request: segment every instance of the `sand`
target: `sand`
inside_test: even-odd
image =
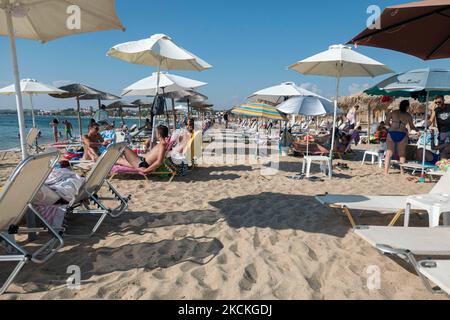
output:
[[[169,185],[165,179],[152,178],[149,183],[139,179],[120,177],[112,181],[122,193],[133,196],[128,214],[116,219],[107,219],[95,236],[87,240],[66,239],[65,248],[45,265],[27,265],[10,288],[0,299],[264,299],[441,299],[427,292],[417,275],[407,266],[380,254],[354,234],[348,221],[344,216],[322,206],[314,200],[314,195],[329,192],[343,194],[394,194],[401,195],[427,193],[433,184],[417,184],[396,172],[386,178],[377,166],[360,166],[361,153],[357,152],[351,159],[345,161],[351,170],[339,171],[334,179],[315,182],[291,180],[287,178],[300,170],[300,159],[293,157],[282,157],[278,173],[268,176],[261,175],[261,165],[254,162],[251,155],[232,164],[203,164],[185,177],[178,177]],[[375,213],[366,213],[356,216],[357,224],[386,225],[392,217]],[[78,291],[66,287],[67,268],[72,265],[80,266],[82,285]],[[17,156],[10,156],[0,163],[0,186],[4,183],[19,160]],[[371,291],[367,285],[374,265],[381,271],[381,288]],[[80,217],[71,222],[74,227],[88,229],[92,219]],[[413,216],[411,225],[426,226],[428,217]],[[7,276],[6,267],[2,266],[0,273],[1,280]]]

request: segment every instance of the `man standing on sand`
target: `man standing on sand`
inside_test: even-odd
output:
[[[66,140],[68,140],[72,138],[73,138],[72,132],[73,128],[72,124],[67,120],[63,120],[65,121],[63,122],[65,127],[65,130]]]
[[[432,113],[430,121],[430,125],[434,125],[436,122],[439,132],[439,144],[443,146],[446,142],[446,140],[450,138],[450,105],[445,104],[444,96],[441,95],[436,97],[434,103],[435,103],[435,107]]]
[[[140,157],[134,152],[131,149],[127,148],[124,151],[124,158],[119,159],[116,164],[123,166],[136,169],[140,173],[144,175],[150,174],[158,169],[163,163],[165,158],[167,146],[167,142],[166,140],[169,134],[169,129],[165,126],[161,125],[157,127],[157,139],[160,142],[142,157]]]
[[[228,129],[229,121],[229,117],[228,112],[225,112],[224,116],[223,117],[225,124],[225,129]]]

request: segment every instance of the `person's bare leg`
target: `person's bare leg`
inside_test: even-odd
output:
[[[126,148],[123,154],[124,158],[120,158],[117,162],[117,164],[123,166],[138,169],[139,167],[139,162],[140,164],[139,157],[133,151],[128,148]]]
[[[385,157],[385,175],[388,175],[390,170],[391,162],[394,152],[395,148],[395,144],[389,135],[386,142],[387,148],[387,149]]]
[[[400,163],[402,164],[406,163],[406,152],[408,141],[408,137],[402,140],[402,141],[398,143],[397,148],[398,154],[400,159]]]
[[[389,173],[390,168],[391,164],[391,160],[393,155],[393,152],[390,150],[389,149],[386,153],[385,160],[385,175],[388,175]]]
[[[86,160],[94,161],[95,162],[97,161],[99,157],[96,150],[95,150],[91,148],[87,148],[85,152],[86,156],[85,157]]]

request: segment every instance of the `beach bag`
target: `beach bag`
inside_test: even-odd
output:
[[[165,113],[165,98],[161,96],[158,96],[156,101],[155,104],[154,115],[164,115]]]

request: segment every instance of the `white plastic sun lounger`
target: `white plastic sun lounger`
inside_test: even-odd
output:
[[[0,289],[0,294],[4,293],[26,263],[30,262],[39,263],[43,263],[49,260],[64,244],[60,233],[63,230],[56,230],[49,225],[39,212],[35,209],[31,203],[49,175],[59,157],[59,153],[54,151],[32,156],[22,162],[16,169],[8,181],[3,192],[0,196],[0,245],[5,247],[6,255],[0,255],[0,262],[17,263],[14,269]],[[15,241],[15,236],[19,234],[26,234],[36,232],[43,232],[47,233],[52,237],[49,241],[42,245],[34,252],[29,252],[22,246]],[[40,221],[45,228],[20,228],[19,224],[29,209]]]
[[[412,265],[422,280],[427,289],[434,293],[442,293],[443,290],[449,294],[450,282],[450,262],[438,261],[434,264],[430,261],[424,262],[417,262],[415,256],[424,256],[439,257],[450,256],[450,227],[422,228],[386,227],[364,226],[359,226],[354,229],[355,233],[371,245],[375,247],[383,253],[397,256],[403,259]],[[438,285],[442,290],[435,290],[431,285],[429,280]]]
[[[356,224],[350,210],[369,211],[374,211],[386,214],[396,213],[389,226],[393,226],[405,211],[407,202],[408,196],[380,196],[358,195],[331,195],[328,194],[316,196],[316,200],[322,204],[334,209],[338,209],[342,210],[349,220],[352,226],[355,228]],[[448,171],[439,181],[431,191],[430,194],[450,194],[450,171]],[[419,208],[412,206],[411,210],[421,210]]]
[[[36,145],[35,144],[37,139],[39,135],[39,129],[37,128],[31,128],[29,132],[26,139],[27,147],[30,151],[35,150],[37,154],[38,153],[44,150]],[[0,150],[0,154],[2,155],[2,159],[0,160],[4,160],[8,153],[12,153],[19,152],[22,150],[19,148],[11,148],[13,149],[4,150]]]
[[[450,260],[438,260],[434,261],[430,260],[420,261],[418,264],[418,271],[426,278],[438,286],[442,290],[431,289],[433,293],[445,293],[450,296]]]
[[[73,214],[100,215],[100,217],[91,231],[89,235],[80,235],[83,237],[89,237],[93,235],[107,216],[115,218],[120,216],[127,210],[129,201],[131,197],[123,197],[107,179],[110,174],[113,167],[123,152],[126,146],[126,142],[114,144],[109,146],[107,150],[99,159],[95,164],[93,168],[88,175],[84,183],[79,190],[77,195],[69,205],[66,211],[68,215]],[[113,196],[110,198],[100,198],[97,194],[105,184]],[[118,201],[118,206],[114,208],[109,208],[102,202],[107,200]],[[95,210],[90,208],[90,203],[99,208]],[[79,208],[84,207],[84,209]]]

